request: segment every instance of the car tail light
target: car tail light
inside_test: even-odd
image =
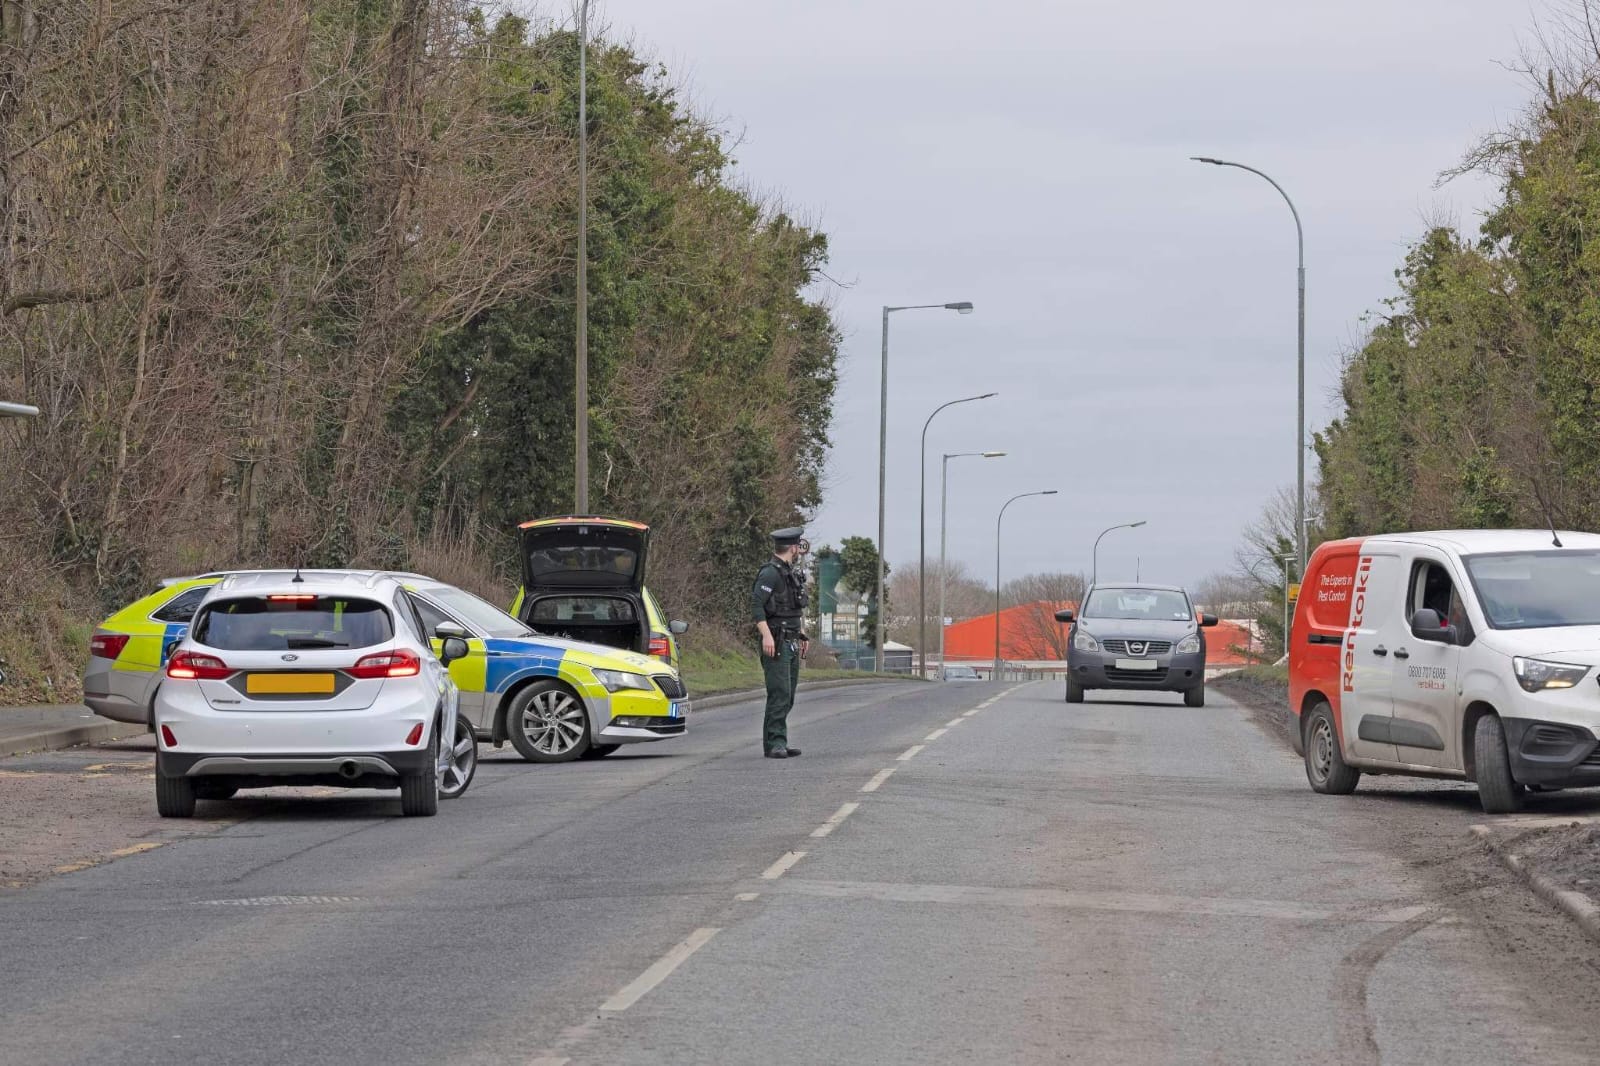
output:
[[[269,595],[267,598],[269,602],[310,602],[316,600],[317,596],[313,594],[280,594],[276,595]]]
[[[126,634],[96,632],[91,638],[89,645],[91,656],[113,660],[117,659],[131,637]]]
[[[363,657],[352,667],[346,671],[352,676],[361,679],[375,679],[414,676],[420,673],[421,659],[414,653],[404,648]]]
[[[417,723],[410,731],[406,738],[405,743],[410,746],[414,746],[420,743],[424,727],[422,723]]]
[[[218,680],[228,678],[234,671],[221,660],[213,656],[187,651],[180,651],[174,655],[168,663],[166,674],[169,678],[182,679],[203,679]]]
[[[670,655],[670,642],[666,636],[655,634],[650,637],[648,645],[648,655],[667,659]]]
[[[177,741],[169,726],[163,724],[161,727],[161,735],[163,744],[168,748],[177,747]]]

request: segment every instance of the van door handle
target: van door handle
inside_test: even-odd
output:
[[[1403,648],[1398,648],[1394,653],[1395,658],[1400,659],[1409,659],[1409,652]]]
[[[1389,654],[1387,648],[1381,645],[1379,645],[1372,648],[1373,654],[1380,656],[1386,656]]]

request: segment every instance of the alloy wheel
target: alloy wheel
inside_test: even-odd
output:
[[[535,749],[542,754],[557,756],[570,752],[582,741],[585,734],[585,711],[582,705],[569,693],[554,688],[537,694],[523,710],[521,728]]]
[[[478,742],[472,726],[463,717],[458,717],[454,737],[442,753],[439,771],[439,790],[442,798],[455,798],[465,791],[474,776],[478,761]]]

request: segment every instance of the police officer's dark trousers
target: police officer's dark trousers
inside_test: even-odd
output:
[[[779,638],[775,644],[776,655],[769,657],[762,653],[761,659],[767,693],[764,720],[763,743],[765,752],[787,750],[787,718],[793,704],[800,663],[798,652],[794,642]]]

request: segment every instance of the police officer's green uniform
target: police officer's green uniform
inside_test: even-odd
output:
[[[752,591],[752,621],[767,623],[774,640],[775,655],[769,657],[762,650],[761,657],[766,689],[766,700],[763,733],[763,746],[767,758],[798,757],[800,750],[788,747],[787,717],[792,707],[800,666],[799,644],[803,640],[802,619],[805,602],[804,579],[786,562],[774,556],[759,569]],[[800,542],[804,529],[793,527],[772,532],[775,550],[781,550]]]

